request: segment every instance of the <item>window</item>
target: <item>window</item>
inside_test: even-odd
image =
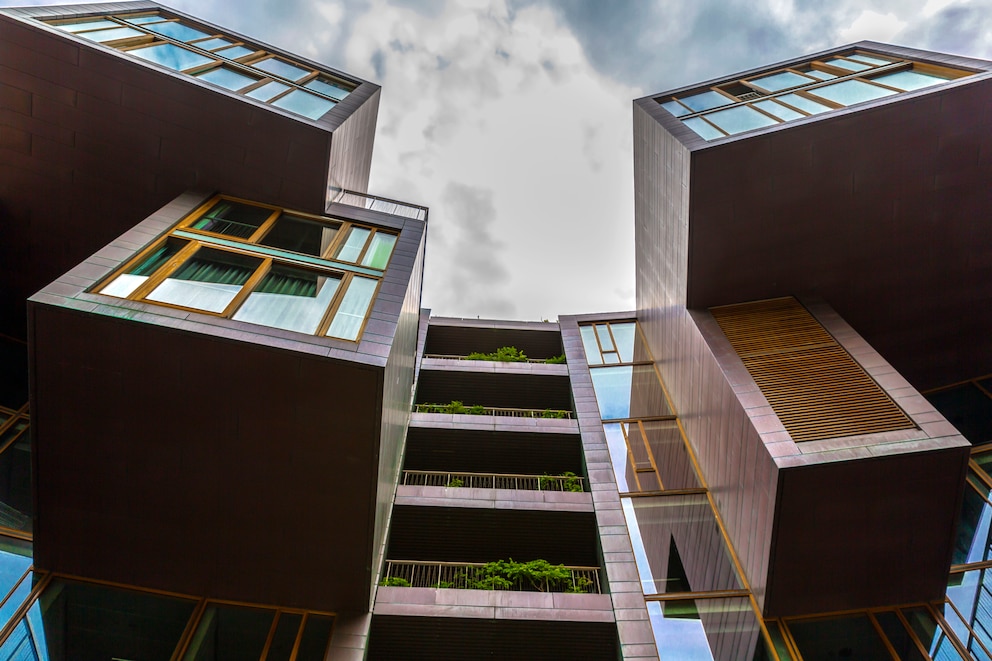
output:
[[[382,229],[260,205],[218,196],[187,217],[166,237],[130,261],[99,288],[101,294],[201,312],[274,328],[353,341],[358,340],[398,237]]]
[[[847,53],[720,84],[703,91],[697,90],[690,94],[655,99],[659,104],[705,140],[716,139],[804,118],[855,104],[919,89],[968,75],[972,72],[857,51]]]
[[[50,22],[53,26],[94,42],[105,44],[133,56],[197,78],[201,80],[312,120],[318,120],[355,89],[356,84],[337,78],[303,63],[288,60],[225,35],[214,34],[210,28],[190,24],[184,19],[172,18],[164,14],[146,12]]]

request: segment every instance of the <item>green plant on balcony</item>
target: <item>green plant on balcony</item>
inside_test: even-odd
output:
[[[464,482],[461,478],[455,477],[451,477],[448,481],[445,486],[448,488],[458,488],[463,486]]]
[[[553,487],[556,482],[561,482],[562,491],[575,492],[580,492],[584,491],[581,478],[571,471],[566,471],[557,475],[550,475],[546,474],[539,477],[539,486],[540,490],[548,490]]]
[[[448,404],[440,403],[425,403],[417,405],[416,410],[422,413],[462,414],[475,415],[484,415],[487,411],[486,407],[482,405],[476,405],[466,406],[462,401],[454,400]]]
[[[576,576],[565,589],[565,593],[576,594],[582,594],[590,592],[593,585],[593,581],[587,577],[581,576]]]
[[[568,411],[551,409],[546,409],[541,413],[541,417],[545,419],[564,419],[568,417]]]
[[[391,576],[381,579],[380,586],[389,587],[411,587],[411,583],[406,578],[395,576]]]
[[[459,575],[458,579],[464,581],[465,589],[508,590],[515,588],[530,591],[553,592],[570,592],[574,586],[570,570],[563,565],[553,565],[548,561],[541,559],[524,562],[516,562],[511,559],[490,562],[481,567],[473,568],[467,572]],[[588,583],[584,585],[580,591],[585,591],[592,582],[585,578]]]
[[[565,353],[560,355],[548,358],[543,361],[547,364],[562,364],[566,363]]]
[[[491,353],[475,352],[471,353],[465,358],[469,360],[482,360],[502,362],[524,362],[528,360],[527,356],[523,352],[512,346],[504,346]]]

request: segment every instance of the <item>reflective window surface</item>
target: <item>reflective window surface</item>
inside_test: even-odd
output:
[[[0,659],[44,661],[130,660],[163,661],[176,658],[200,661],[232,661],[264,659],[268,661],[322,661],[327,653],[334,617],[326,614],[248,605],[231,605],[134,589],[118,588],[55,577],[45,584],[41,593],[0,646]],[[0,617],[8,618],[22,604],[33,583],[30,577],[21,581],[28,587],[9,611],[5,602]],[[0,581],[4,575],[6,557],[0,552]]]
[[[672,415],[666,400],[653,365],[626,365],[596,368],[590,370],[602,420],[661,416]]]
[[[727,547],[705,494],[621,498],[645,595],[724,590],[742,590],[743,586],[731,561]]]
[[[356,84],[337,78],[303,63],[276,57],[257,46],[242,43],[232,37],[212,33],[211,28],[194,26],[184,19],[175,19],[162,14],[145,12],[65,21],[51,21],[51,25],[92,41],[104,44],[128,54],[178,71],[312,120],[319,119],[356,88]],[[230,66],[215,66],[227,62]]]
[[[696,598],[662,601],[647,601],[647,608],[660,658],[684,661],[709,661],[729,659],[737,661],[764,661],[772,659],[762,635],[759,622],[747,598],[722,598],[710,599]]]
[[[988,387],[983,387],[980,379],[940,390],[923,393],[928,401],[975,446],[986,444],[992,442],[992,396]]]
[[[970,75],[969,71],[947,68],[859,51],[850,52],[716,85],[705,91],[657,98],[659,104],[705,140],[711,140],[804,118],[838,108],[915,90]],[[787,104],[790,108],[783,108],[777,101]]]
[[[396,233],[338,220],[293,212],[218,196],[179,223],[167,238],[135,257],[98,289],[101,294],[181,307],[275,328],[354,341],[358,339],[370,308],[379,282],[397,243]]]

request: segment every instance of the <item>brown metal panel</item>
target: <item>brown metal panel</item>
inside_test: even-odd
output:
[[[795,442],[915,428],[914,424],[889,397],[798,301],[791,297],[711,308],[711,312],[750,374]]]

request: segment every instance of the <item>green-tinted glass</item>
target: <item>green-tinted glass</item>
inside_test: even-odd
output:
[[[348,262],[356,262],[370,234],[370,230],[363,228],[352,226],[345,240],[338,248],[334,256],[335,259]]]
[[[376,232],[373,237],[365,254],[362,260],[362,265],[377,269],[385,269],[388,262],[397,238],[395,235],[390,234],[383,232]]]
[[[356,340],[363,324],[372,300],[378,281],[357,276],[352,278],[351,282],[338,309],[327,333],[328,336],[349,340]]]
[[[265,208],[225,200],[219,202],[201,217],[191,224],[191,228],[225,235],[243,239],[250,237],[273,212]]]

